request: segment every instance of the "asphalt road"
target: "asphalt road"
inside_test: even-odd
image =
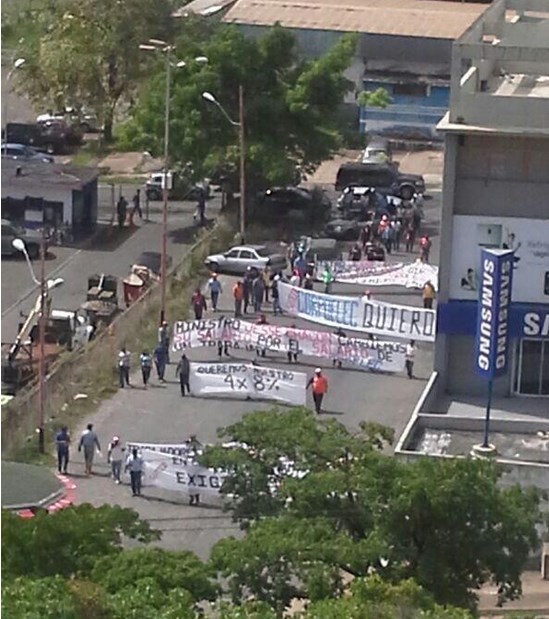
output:
[[[52,247],[48,254],[46,268],[47,278],[60,277],[64,279],[64,284],[52,292],[54,309],[76,310],[86,299],[88,276],[98,273],[106,273],[122,278],[128,274],[131,266],[143,251],[159,251],[162,235],[160,208],[151,211],[150,222],[139,223],[134,229],[126,228],[120,230],[114,226],[108,230],[106,237],[89,249],[79,249],[63,247]],[[33,283],[25,260],[18,257],[3,258],[1,263],[2,342],[13,341],[21,319],[20,312],[28,313],[35,302],[39,291]],[[193,241],[195,228],[192,216],[197,205],[187,202],[170,202],[170,216],[168,226],[168,253],[175,262]],[[214,218],[220,207],[219,199],[215,198],[208,203],[207,216]],[[37,277],[39,277],[40,262],[33,263]],[[122,284],[119,280],[119,300],[122,304]]]
[[[181,397],[173,363],[167,370],[168,383],[160,384],[155,378],[148,391],[142,388],[138,371],[132,377],[133,387],[119,390],[117,394],[102,404],[96,414],[83,421],[75,437],[89,421],[94,423],[102,444],[104,454],[111,436],[118,435],[125,441],[137,441],[167,443],[182,442],[193,433],[205,443],[216,441],[218,428],[234,423],[248,412],[272,407],[268,402]],[[224,536],[240,534],[239,529],[215,502],[198,507],[189,507],[186,493],[177,494],[147,486],[141,499],[132,497],[127,485],[116,486],[109,477],[109,469],[105,456],[97,457],[96,474],[91,478],[80,478],[83,472],[82,458],[75,452],[70,469],[79,477],[77,496],[79,501],[100,505],[106,502],[134,508],[154,526],[164,532],[159,545],[169,549],[189,549],[206,558],[213,544]],[[409,380],[402,374],[384,375],[373,374],[350,368],[335,371],[328,362],[320,362],[314,358],[302,357],[294,369],[311,375],[317,364],[325,367],[330,386],[325,402],[325,418],[337,419],[351,429],[357,428],[361,421],[375,421],[394,428],[397,439],[408,419],[412,410],[430,375],[432,367],[432,344],[420,344],[415,367],[417,380]],[[374,297],[397,303],[421,306],[421,296],[418,291],[405,291],[395,288],[374,290]],[[322,328],[300,319],[273,316],[268,312],[268,320],[273,324],[295,324],[301,328],[318,329]],[[230,313],[232,304],[231,290],[233,278],[223,277],[224,293],[221,297],[220,311]],[[189,353],[190,360],[218,361],[216,352],[202,349]],[[429,202],[426,211],[429,226],[433,226],[438,218],[438,199],[435,191],[435,198]],[[284,368],[288,365],[283,357],[268,356],[261,365]],[[334,293],[355,294],[362,292],[360,288],[339,284],[334,287]],[[403,253],[390,257],[394,261],[415,259]],[[241,352],[237,359],[252,359],[253,353]],[[132,351],[135,369],[139,351]],[[435,238],[433,256],[438,254],[437,238]],[[312,404],[309,393],[308,404]]]

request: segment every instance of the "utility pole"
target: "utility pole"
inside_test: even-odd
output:
[[[245,201],[246,197],[246,183],[245,164],[246,160],[245,145],[244,105],[244,93],[242,83],[239,86],[239,130],[240,152],[240,228],[241,242],[245,243],[246,209],[246,205]]]
[[[171,65],[171,47],[167,46],[164,53],[165,57],[166,77],[165,106],[164,141],[164,165],[163,188],[162,236],[161,247],[161,300],[160,325],[165,320],[166,300],[167,255],[167,226],[168,204],[168,177],[169,155],[169,131],[170,97]]]
[[[45,454],[45,443],[44,428],[45,424],[46,374],[45,343],[47,293],[46,288],[45,259],[46,252],[45,211],[43,201],[42,203],[42,213],[43,217],[40,256],[40,294],[41,298],[39,324],[39,415],[37,432],[38,434],[38,449],[40,454]]]

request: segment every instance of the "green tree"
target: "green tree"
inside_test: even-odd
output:
[[[385,108],[391,103],[391,99],[389,94],[385,88],[379,88],[374,91],[365,91],[361,92],[358,98],[358,101],[361,106],[374,107]]]
[[[85,106],[93,110],[104,124],[104,138],[111,141],[115,113],[120,102],[131,95],[143,75],[143,53],[139,49],[139,43],[145,43],[151,37],[164,38],[171,33],[171,0],[160,0],[153,3],[146,0],[64,0],[45,3],[37,13],[33,37],[23,39],[18,53],[25,58],[24,78],[20,80],[21,87],[34,101],[57,108]]]
[[[296,175],[310,172],[339,146],[336,111],[350,85],[343,75],[356,49],[356,36],[345,36],[324,56],[316,61],[306,62],[299,61],[294,36],[282,27],[275,27],[261,39],[247,39],[233,27],[222,25],[211,31],[204,30],[183,35],[178,39],[174,56],[186,60],[203,54],[210,60],[206,66],[199,66],[190,61],[184,69],[174,71],[171,105],[170,157],[174,165],[192,162],[196,175],[211,174],[223,167],[230,174],[237,172],[239,159],[237,132],[221,114],[219,110],[202,99],[202,91],[211,91],[233,119],[238,120],[238,87],[241,83],[244,90],[248,180],[250,185],[257,188],[269,184],[285,183],[295,179]],[[142,91],[142,95],[129,120],[119,133],[122,147],[146,149],[158,155],[163,151],[164,87],[165,74],[162,69]]]
[[[115,506],[104,506],[96,508],[87,503],[65,509],[52,514],[40,513],[31,519],[25,520],[9,512],[2,512],[2,571],[4,578],[23,576],[38,578],[59,575],[67,577],[78,574],[83,575],[89,574],[98,558],[121,552],[124,537],[146,543],[159,538],[158,532],[151,529],[148,523],[140,520],[136,511]]]
[[[366,427],[354,435],[333,420],[320,422],[304,409],[252,413],[219,434],[224,438],[246,445],[231,449],[216,447],[206,451],[204,462],[230,471],[223,488],[235,518],[251,529],[244,540],[221,540],[212,553],[213,564],[228,580],[235,601],[246,588],[271,605],[277,600],[286,605],[297,590],[307,597],[320,598],[339,594],[340,584],[334,568],[360,578],[376,569],[386,580],[413,578],[431,593],[438,603],[474,608],[476,600],[475,591],[487,581],[497,583],[502,602],[520,595],[520,575],[529,554],[538,543],[535,525],[540,521],[539,496],[535,491],[501,487],[498,482],[500,472],[494,463],[466,459],[444,460],[424,458],[410,465],[385,455],[378,450],[388,436],[378,427]]]
[[[95,564],[92,571],[92,579],[103,586],[109,593],[115,593],[127,587],[137,586],[145,579],[150,579],[154,581],[162,594],[167,594],[176,589],[181,589],[186,591],[194,602],[215,599],[216,589],[211,579],[211,570],[195,555],[189,551],[171,552],[156,548],[138,548],[100,558]]]

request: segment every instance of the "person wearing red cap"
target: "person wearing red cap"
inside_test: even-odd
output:
[[[114,436],[108,446],[108,451],[107,455],[108,461],[111,465],[112,476],[116,484],[120,484],[121,482],[120,478],[123,458],[123,449],[120,442],[120,438],[118,436]]]
[[[328,389],[328,382],[326,378],[322,373],[321,368],[316,368],[314,376],[311,378],[307,384],[307,388],[312,385],[312,390],[314,403],[315,407],[315,411],[317,415],[321,414],[321,408],[323,397],[327,393]]]

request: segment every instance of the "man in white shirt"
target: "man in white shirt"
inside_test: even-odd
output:
[[[108,461],[110,462],[113,479],[114,479],[116,484],[120,484],[121,482],[120,476],[121,474],[123,455],[123,449],[120,440],[119,436],[114,436],[109,444],[108,449]]]
[[[406,345],[405,360],[405,364],[407,373],[409,380],[414,378],[413,372],[413,368],[415,359],[415,355],[416,349],[414,340],[410,340],[410,342]]]
[[[123,346],[118,355],[119,384],[122,389],[126,385],[130,386],[129,376],[130,372],[131,353]]]
[[[130,477],[132,493],[133,496],[141,496],[141,484],[144,467],[144,461],[136,448],[133,448],[131,453],[128,457],[126,464],[125,470],[130,472]]]

